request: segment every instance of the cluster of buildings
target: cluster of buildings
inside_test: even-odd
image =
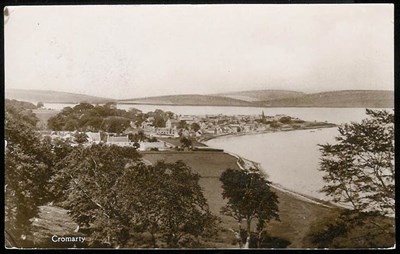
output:
[[[174,146],[166,142],[157,141],[155,142],[151,142],[141,141],[137,143],[130,141],[128,135],[122,135],[117,136],[117,134],[113,133],[108,133],[104,132],[105,136],[102,138],[100,132],[77,132],[80,133],[84,133],[86,136],[86,141],[83,145],[88,145],[104,143],[104,144],[113,145],[124,147],[128,146],[133,147],[138,144],[138,150],[141,151],[153,150],[155,149],[160,151],[169,149]],[[75,138],[77,133],[76,131],[40,131],[43,136],[49,137],[53,140],[55,139],[70,140],[73,146],[78,145]]]
[[[160,141],[154,138],[171,137],[177,138],[184,137],[200,138],[206,136],[221,135],[235,133],[244,133],[265,131],[271,128],[271,122],[280,121],[285,115],[265,116],[263,111],[261,116],[253,115],[239,115],[229,116],[220,114],[218,115],[205,115],[201,116],[193,115],[174,116],[165,122],[165,127],[157,127],[154,125],[155,121],[154,117],[149,117],[139,124],[135,122],[131,122],[130,126],[121,136],[115,133],[85,132],[87,141],[83,144],[87,145],[103,143],[112,145],[123,146],[136,146],[138,150],[142,151],[151,150],[166,150],[175,147],[168,142]],[[75,135],[76,131],[42,131],[41,133],[52,138],[69,139],[77,145]],[[129,134],[139,134],[141,131],[148,141],[132,142],[129,138]],[[291,128],[290,125],[283,124],[280,128]],[[150,142],[149,138],[153,138],[154,142]],[[293,120],[301,120],[296,118],[290,118]]]
[[[200,137],[207,135],[218,135],[242,132],[251,132],[264,131],[272,127],[269,122],[278,121],[283,117],[287,117],[286,115],[264,116],[264,113],[260,116],[254,115],[242,115],[228,116],[220,114],[221,115],[211,115],[197,116],[193,115],[175,116],[175,118],[168,119],[165,124],[165,127],[154,127],[154,119],[150,118],[147,119],[138,126],[136,126],[136,123],[131,123],[131,126],[142,130],[145,135],[152,137]],[[286,128],[291,127],[288,125],[284,125],[281,127]],[[301,120],[296,118],[290,118],[294,120]],[[197,128],[192,128],[195,123]]]

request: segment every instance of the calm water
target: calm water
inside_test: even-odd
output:
[[[260,163],[263,169],[269,176],[271,181],[291,190],[322,199],[326,199],[324,195],[318,191],[323,187],[322,177],[323,173],[318,171],[320,155],[317,144],[322,144],[334,141],[334,137],[338,135],[337,128],[328,128],[330,129],[312,130],[304,130],[253,135],[221,138],[211,140],[207,142],[210,147],[221,148],[228,152],[232,152],[249,159]],[[248,115],[260,115],[262,111],[267,115],[283,114],[309,121],[326,121],[338,124],[354,121],[360,121],[366,117],[364,108],[273,108],[239,107],[187,106],[143,105],[118,105],[118,108],[127,110],[133,107],[146,112],[153,111],[156,109],[160,109],[164,111],[171,111],[177,114],[186,115],[193,115],[216,114],[233,115],[237,114]],[[45,107],[59,110],[67,106],[74,106],[74,104],[64,104],[46,103]]]
[[[227,137],[210,140],[206,144],[212,147],[220,148],[260,163],[263,170],[269,177],[269,180],[282,186],[287,189],[318,198],[323,199],[327,198],[319,191],[324,185],[322,178],[323,172],[318,171],[319,164],[320,152],[317,145],[335,141],[334,138],[338,133],[336,128],[328,128],[330,129],[312,130],[303,130],[271,133],[255,135]]]

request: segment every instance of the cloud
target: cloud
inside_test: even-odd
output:
[[[120,98],[140,97],[157,95],[191,93],[213,93],[240,90],[263,89],[287,89],[305,91],[314,91],[352,89],[393,89],[393,5],[215,5],[203,6],[197,5],[161,6],[151,5],[147,6],[101,6],[9,7],[15,12],[5,27],[6,87],[14,88],[41,89],[88,93],[93,95]]]

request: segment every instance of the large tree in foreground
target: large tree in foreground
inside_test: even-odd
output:
[[[334,202],[345,205],[351,209],[344,209],[336,219],[327,222],[319,229],[311,233],[312,242],[318,247],[388,247],[394,245],[394,220],[390,216],[394,215],[395,209],[395,181],[394,158],[394,114],[385,110],[377,111],[367,109],[366,114],[370,117],[359,123],[346,124],[339,128],[339,135],[334,144],[321,145],[322,158],[320,170],[325,172],[324,180],[326,184],[322,191],[332,198]]]
[[[16,246],[11,247],[32,247],[32,242],[29,242],[31,231],[31,219],[37,215],[39,210],[38,206],[45,204],[49,199],[49,194],[46,187],[51,174],[51,167],[53,159],[50,149],[48,149],[47,144],[36,131],[36,124],[38,120],[31,110],[26,108],[25,104],[30,104],[22,102],[6,100],[5,125],[5,143],[6,141],[5,153],[5,228],[7,235]]]
[[[221,209],[221,213],[234,218],[239,224],[239,234],[242,230],[241,225],[244,220],[246,223],[247,243],[251,241],[250,236],[252,235],[251,226],[253,221],[257,221],[256,225],[258,238],[261,239],[266,232],[266,225],[271,219],[275,219],[279,220],[278,207],[278,197],[270,188],[270,182],[265,179],[260,173],[251,171],[228,169],[221,174],[220,181],[222,182],[223,194],[222,192],[223,198],[228,200],[227,205]],[[242,243],[243,242],[239,242],[241,247]]]
[[[102,145],[93,145],[89,147],[78,147],[56,166],[60,169],[53,179],[53,185],[52,189],[70,211],[73,219],[81,228],[85,228],[89,237],[88,244],[92,247],[141,247],[145,246],[158,247],[171,247],[196,246],[200,237],[208,237],[215,226],[216,218],[211,214],[198,182],[200,175],[194,174],[183,162],[178,162],[169,164],[160,162],[155,165],[146,165],[139,160],[139,155],[134,148]],[[143,240],[146,236],[150,236],[150,242]],[[135,237],[142,238],[135,241]],[[63,196],[68,198],[62,200]]]
[[[82,228],[86,228],[88,236],[90,236],[89,245],[95,247],[109,247],[124,246],[130,238],[129,215],[123,207],[126,203],[131,201],[130,197],[120,196],[120,182],[125,176],[126,167],[137,163],[139,156],[134,148],[126,147],[109,146],[101,144],[87,147],[80,146],[75,149],[56,165],[58,172],[52,177],[52,186],[51,190],[58,199],[54,201],[62,202],[65,208],[69,209],[72,219]]]
[[[375,111],[367,109],[366,112],[369,118],[365,119],[360,123],[356,123],[346,124],[338,128],[340,136],[336,137],[336,143],[321,145],[322,158],[320,170],[325,172],[324,180],[326,184],[322,191],[333,198],[334,202],[350,205],[354,210],[362,212],[377,212],[383,215],[390,214],[394,214],[395,208],[395,181],[394,158],[394,114],[386,111]]]
[[[132,227],[142,232],[150,234],[152,247],[198,247],[200,243],[199,240],[202,237],[209,237],[215,234],[217,218],[211,213],[201,188],[198,182],[201,177],[197,174],[192,172],[190,168],[181,161],[173,163],[158,162],[153,166],[143,167],[139,168],[135,167],[130,168],[121,181],[121,194],[128,197],[131,197],[132,201],[129,205],[131,213],[131,219]]]

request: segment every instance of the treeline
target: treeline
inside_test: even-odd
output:
[[[54,167],[56,162],[66,155],[64,147],[61,143],[52,145],[47,139],[42,139],[40,135],[35,131],[35,127],[38,120],[31,110],[21,107],[22,104],[14,101],[6,100],[5,107],[5,215],[5,224],[7,239],[11,244],[13,243],[19,247],[29,247],[29,237],[31,230],[31,219],[38,215],[38,207],[52,200],[50,193],[48,191],[49,181],[54,173]]]
[[[157,127],[165,127],[165,123],[167,119],[173,116],[173,112],[166,112],[157,109],[153,112],[143,113],[139,110],[132,108],[128,111],[116,108],[116,103],[107,103],[103,105],[94,105],[87,103],[81,103],[73,107],[66,107],[59,113],[48,120],[48,126],[51,130],[64,131],[95,131],[93,132],[102,131],[116,133],[121,133],[131,126],[131,122],[135,123],[138,126],[149,117],[152,117],[152,123]]]
[[[76,147],[70,145],[70,141],[40,137],[35,128],[37,117],[29,110],[21,110],[18,104],[8,102],[6,106],[6,168],[5,172],[6,188],[5,220],[6,224],[7,245],[21,247],[57,247],[47,243],[33,242],[32,219],[38,217],[39,207],[50,203],[68,209],[71,217],[79,226],[78,234],[86,235],[86,243],[82,247],[109,247],[113,248],[134,247],[144,248],[167,247],[208,247],[219,230],[219,217],[211,213],[199,183],[200,177],[181,161],[170,163],[158,162],[153,165],[143,163],[139,153],[132,147],[107,146],[103,144],[86,147],[80,145]],[[267,222],[272,218],[277,218],[277,199],[263,198],[263,203],[269,203],[270,210],[266,209],[263,213],[257,208],[252,208],[257,214],[245,214],[247,204],[234,204],[239,196],[261,186],[253,175],[252,180],[259,185],[252,186],[250,182],[241,185],[236,182],[243,180],[237,177],[224,185],[232,187],[226,193],[226,198],[235,200],[230,201],[231,207],[224,210],[224,215],[230,209],[238,216],[254,218],[259,221],[259,228],[265,231]],[[240,242],[245,244],[249,231],[239,232],[244,238]],[[270,193],[268,185],[258,193]],[[252,204],[261,203],[253,198]]]
[[[89,247],[187,247],[201,246],[200,239],[212,235],[216,228],[217,219],[209,210],[206,200],[198,183],[199,175],[191,172],[190,168],[181,162],[167,164],[160,162],[154,165],[146,165],[138,160],[139,156],[133,148],[122,148],[114,146],[95,145],[88,148],[79,147],[59,162],[57,173],[52,178],[52,191],[55,195],[55,201],[70,210],[70,214],[81,230],[90,238]]]
[[[41,103],[37,103],[39,104],[35,105],[32,103],[23,101],[19,101],[14,99],[5,99],[5,104],[8,105],[13,105],[13,106],[23,110],[36,109],[39,107],[43,106],[43,104]]]
[[[52,202],[69,210],[72,218],[80,227],[80,231],[88,237],[88,246],[97,247],[122,247],[126,246],[137,247],[166,247],[199,246],[201,237],[208,237],[214,233],[217,225],[217,217],[211,214],[198,182],[200,177],[181,162],[167,164],[160,162],[155,165],[146,165],[140,160],[140,156],[134,148],[100,145],[72,147],[68,141],[59,139],[53,140],[42,138],[35,130],[36,117],[32,112],[20,110],[19,105],[8,102],[6,106],[6,209],[5,216],[8,245],[20,247],[35,247],[32,238],[32,218],[38,216],[39,206]]]

